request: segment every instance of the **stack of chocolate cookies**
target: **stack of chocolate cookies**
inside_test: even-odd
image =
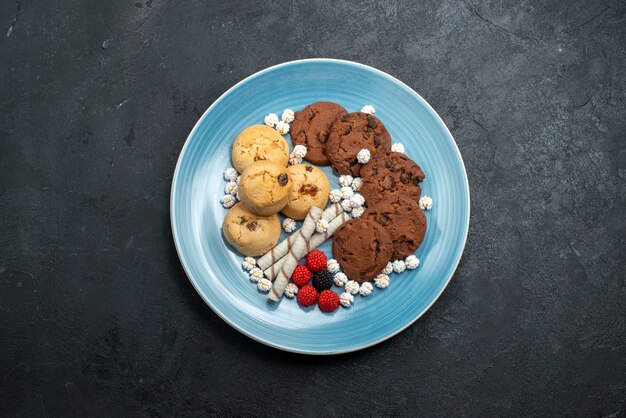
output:
[[[423,241],[426,231],[426,219],[418,204],[421,193],[420,183],[424,180],[425,174],[418,165],[404,154],[391,151],[391,136],[381,121],[373,115],[360,112],[349,113],[340,105],[330,102],[318,102],[308,106],[296,114],[291,130],[293,145],[305,145],[308,149],[306,160],[318,165],[331,165],[334,170],[341,174],[361,177],[363,182],[361,192],[368,207],[362,217],[345,223],[335,232],[332,249],[333,255],[350,278],[359,282],[369,281],[378,275],[390,260],[402,259],[413,253]],[[369,149],[371,160],[366,164],[360,164],[357,160],[357,154],[363,149]]]

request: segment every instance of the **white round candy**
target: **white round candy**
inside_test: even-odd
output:
[[[362,113],[370,114],[374,114],[375,112],[375,108],[371,105],[365,105],[361,110]]]
[[[405,262],[402,260],[396,260],[392,262],[393,267],[393,271],[398,274],[404,272],[406,268]]]
[[[359,291],[360,286],[359,283],[353,280],[349,280],[345,285],[345,291],[353,295],[358,293]]]
[[[377,287],[381,289],[388,287],[389,283],[389,276],[386,274],[380,274],[375,278],[374,282],[376,286]]]
[[[256,260],[252,257],[245,257],[243,263],[242,261],[242,265],[244,269],[249,271],[250,270],[256,266]]]
[[[224,172],[224,179],[227,181],[236,181],[238,174],[237,170],[235,168],[229,167],[231,168],[227,168]]]
[[[361,149],[357,155],[357,161],[361,164],[367,164],[371,158],[371,154],[369,150],[367,149]]]
[[[307,147],[303,145],[296,145],[293,150],[292,153],[294,155],[298,157],[303,158],[306,156],[307,152]]]
[[[344,307],[350,307],[354,300],[354,298],[352,294],[345,292],[340,295],[340,304]]]
[[[295,220],[294,220],[290,218],[285,218],[282,223],[282,226],[285,231],[285,232],[290,233],[294,232],[297,226]]]
[[[431,210],[433,205],[433,201],[431,197],[425,195],[420,198],[418,203],[420,208],[423,210]]]
[[[345,186],[341,188],[341,190],[344,199],[348,199],[352,197],[354,195],[354,191],[351,187],[347,186]]]
[[[289,125],[288,123],[281,121],[280,121],[276,124],[275,129],[282,135],[286,135],[289,131],[290,126]]]
[[[258,289],[263,292],[269,292],[272,286],[272,282],[268,279],[267,278],[263,278],[258,282],[257,287]]]
[[[350,175],[341,175],[339,178],[339,184],[343,187],[347,187],[351,185],[353,181],[353,177]]]
[[[335,274],[334,279],[334,284],[339,287],[343,287],[348,281],[348,278],[346,274],[342,272],[339,272]]]
[[[393,145],[392,143],[391,150],[392,152],[405,153],[405,149],[402,143],[394,143]]]
[[[368,296],[372,293],[373,289],[373,287],[371,283],[370,282],[366,282],[362,284],[361,285],[359,291],[360,295],[364,297]]]
[[[236,202],[236,197],[230,194],[228,194],[223,196],[220,200],[221,203],[224,208],[231,208]]]
[[[298,286],[293,283],[289,283],[286,287],[284,292],[285,296],[289,298],[293,298],[298,292]]]
[[[269,126],[270,127],[275,127],[276,125],[279,121],[278,117],[275,113],[271,113],[266,116],[265,115],[264,121],[265,125]]]
[[[289,123],[293,122],[295,115],[294,111],[291,109],[288,108],[284,110],[281,116],[281,120],[284,122]]]
[[[327,262],[327,269],[330,273],[334,274],[340,271],[340,266],[337,260],[333,259],[329,259]]]
[[[264,277],[263,271],[259,268],[257,267],[253,267],[249,272],[249,277],[251,281],[256,283]]]
[[[409,255],[405,260],[405,264],[406,268],[412,270],[418,267],[420,263],[420,260],[414,255]]]
[[[339,203],[343,197],[343,194],[340,189],[333,189],[332,191],[331,189],[329,196],[329,200],[333,203]]]

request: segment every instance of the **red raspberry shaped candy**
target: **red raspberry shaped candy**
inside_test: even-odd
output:
[[[320,309],[324,312],[332,312],[338,308],[340,304],[340,300],[338,294],[331,290],[323,290],[320,294],[318,300],[318,305]]]
[[[299,287],[306,285],[311,280],[312,274],[308,267],[304,264],[300,264],[296,266],[296,267],[291,277],[291,281]]]
[[[307,265],[311,271],[316,272],[322,271],[326,268],[327,264],[327,257],[322,251],[318,250],[314,250],[307,255],[306,260]]]
[[[301,306],[306,307],[313,305],[317,301],[318,294],[317,290],[311,285],[305,285],[298,291],[297,296],[297,301]]]

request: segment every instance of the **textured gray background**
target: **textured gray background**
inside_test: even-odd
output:
[[[515,1],[360,2],[264,1],[53,1],[1,0],[0,9],[0,416],[169,415],[405,415],[441,416],[534,415],[624,416],[626,412],[625,196],[626,158],[626,4],[618,1],[537,2]],[[177,259],[169,226],[169,188],[178,153],[199,115],[225,90],[244,77],[273,64],[304,57],[337,57],[366,63],[398,77],[422,94],[443,117],[457,141],[466,163],[472,194],[472,216],[468,243],[458,271],[442,297],[422,319],[400,335],[367,351],[330,358],[311,358],[274,351],[239,334],[214,315],[190,286]]]

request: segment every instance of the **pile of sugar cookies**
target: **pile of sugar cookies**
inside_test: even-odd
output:
[[[277,130],[265,125],[254,125],[243,130],[234,141],[232,148],[232,160],[235,170],[241,174],[230,191],[235,191],[239,202],[230,207],[223,224],[223,231],[225,239],[242,254],[248,256],[261,256],[276,246],[280,237],[281,225],[278,215],[279,211],[292,220],[303,220],[313,206],[324,209],[328,201],[330,184],[326,174],[318,168],[309,164],[297,164],[289,166],[290,155],[288,143]]]
[[[260,290],[271,291],[267,298],[277,302],[292,284],[289,279],[299,260],[326,240],[333,236],[332,252],[344,275],[354,283],[363,284],[375,279],[377,287],[386,288],[390,266],[398,273],[404,270],[404,258],[408,268],[415,268],[419,262],[413,254],[423,241],[427,223],[423,211],[432,208],[432,199],[421,195],[420,184],[426,176],[417,164],[405,155],[402,144],[392,144],[390,135],[382,122],[375,116],[373,107],[367,106],[360,112],[349,113],[340,105],[330,102],[316,102],[295,113],[286,110],[280,122],[275,114],[265,118],[266,125],[254,125],[243,130],[234,141],[232,148],[233,168],[226,171],[226,195],[221,201],[229,210],[223,222],[224,238],[240,253],[247,256],[244,263]],[[342,187],[331,191],[328,177],[317,166],[330,166],[341,176],[339,180]],[[299,231],[280,242],[281,223],[278,212],[286,217],[282,227],[292,233],[296,227],[294,220],[304,220]],[[283,137],[289,130],[294,148],[290,154],[288,143]],[[311,164],[301,164],[303,158]]]

